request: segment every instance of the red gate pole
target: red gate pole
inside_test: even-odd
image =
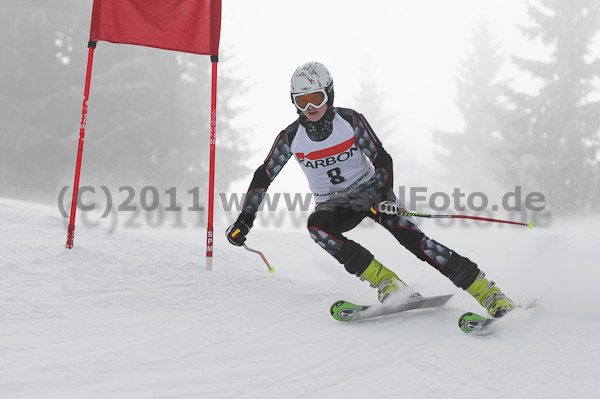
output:
[[[66,248],[72,249],[74,241],[75,219],[77,206],[82,157],[87,119],[88,102],[91,78],[94,51],[96,46],[96,42],[91,40],[88,44],[88,57],[84,92],[84,96],[82,108],[82,115],[80,127],[80,133],[78,143],[78,149],[72,199],[71,206],[70,220],[68,227],[68,232]]]
[[[215,164],[216,142],[216,119],[217,97],[217,72],[218,56],[211,56],[212,68],[212,80],[211,103],[210,137],[210,158],[209,181],[208,215],[207,228],[206,255],[206,270],[212,270],[214,234],[213,225],[214,195]]]

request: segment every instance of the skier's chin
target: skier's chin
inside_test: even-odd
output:
[[[313,110],[305,111],[304,114],[311,122],[316,122],[320,120],[323,117],[324,113],[321,109],[317,109]]]

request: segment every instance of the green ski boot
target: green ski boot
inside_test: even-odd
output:
[[[378,299],[381,304],[393,294],[397,293],[407,286],[394,272],[388,269],[375,259],[374,258],[365,271],[358,277],[363,281],[368,281],[373,288],[377,288],[378,292]]]
[[[470,294],[486,309],[491,317],[498,318],[503,316],[515,308],[514,302],[504,294],[500,290],[493,281],[486,280],[484,272],[480,272],[478,278],[465,290]]]

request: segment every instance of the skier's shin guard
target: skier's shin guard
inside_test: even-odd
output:
[[[480,271],[477,265],[473,262],[421,233],[418,246],[406,247],[420,259],[427,262],[451,280],[456,286],[465,290],[475,281]],[[416,235],[415,238],[420,236]]]
[[[349,273],[358,276],[363,274],[375,257],[366,249],[352,240],[347,240],[342,247],[339,252],[333,255],[345,268]]]
[[[455,252],[453,252],[448,262],[443,267],[439,269],[441,273],[447,277],[458,287],[465,290],[472,284],[479,275],[480,271],[477,265],[467,258],[463,257]]]
[[[347,239],[340,234],[333,235],[320,228],[310,226],[309,231],[311,238],[344,266],[349,273],[359,276],[364,272],[374,257],[369,251],[355,242]]]

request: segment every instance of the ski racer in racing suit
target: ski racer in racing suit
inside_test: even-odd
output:
[[[351,109],[333,106],[334,94],[332,77],[325,66],[317,62],[309,62],[297,68],[291,79],[291,97],[299,115],[297,120],[280,132],[263,164],[256,169],[246,195],[241,214],[227,231],[227,238],[234,245],[242,246],[253,224],[259,206],[269,186],[290,158],[295,157],[307,178],[317,206],[308,219],[308,231],[313,240],[342,265],[347,272],[367,281],[378,290],[378,300],[383,303],[395,297],[403,300],[420,295],[411,289],[391,270],[380,263],[369,250],[342,234],[354,228],[365,218],[370,218],[390,232],[400,244],[448,278],[458,287],[468,292],[494,317],[501,317],[516,306],[490,281],[474,262],[427,236],[421,231],[412,217],[400,216],[397,211],[406,212],[393,194],[393,175],[392,158],[386,151],[363,115]]]

